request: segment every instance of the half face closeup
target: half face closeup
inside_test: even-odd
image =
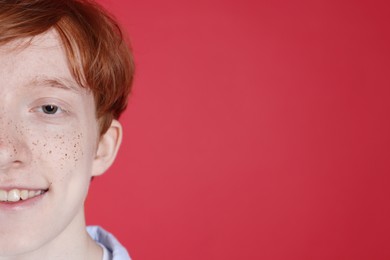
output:
[[[11,42],[0,47],[0,256],[24,254],[47,247],[53,249],[63,244],[74,242],[75,234],[85,227],[83,205],[92,176],[102,174],[111,164],[116,154],[120,142],[121,132],[119,123],[115,120],[106,135],[100,136],[93,95],[88,89],[80,87],[74,79],[68,67],[67,59],[56,31],[52,30],[23,42]]]

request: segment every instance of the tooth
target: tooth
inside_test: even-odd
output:
[[[35,191],[29,191],[28,193],[28,197],[31,198],[35,196]]]
[[[8,201],[13,202],[19,201],[20,199],[20,191],[16,189],[13,189],[9,191],[8,194]]]
[[[20,192],[20,196],[22,200],[26,200],[29,196],[29,191],[27,190],[23,190]]]
[[[7,201],[8,197],[8,192],[3,190],[0,190],[0,201]]]
[[[35,196],[37,196],[41,194],[41,190],[37,190],[35,193]]]

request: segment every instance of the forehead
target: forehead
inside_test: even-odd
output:
[[[71,83],[70,85],[80,88],[74,79],[70,71],[66,54],[59,36],[58,35],[55,30],[51,30],[46,33],[34,37],[29,39],[22,39],[10,42],[5,45],[0,46],[0,82],[9,84],[13,83],[18,84],[26,84],[26,81],[38,83],[40,79],[50,80],[53,79],[61,79],[65,82]]]

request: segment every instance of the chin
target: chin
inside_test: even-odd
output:
[[[38,241],[26,241],[29,239],[22,239],[14,237],[10,237],[6,235],[1,234],[0,237],[0,257],[12,257],[21,256],[35,250],[39,247],[36,243]]]
[[[20,256],[31,253],[42,247],[46,244],[49,239],[45,238],[45,233],[41,232],[37,233],[32,230],[29,230],[27,226],[21,225],[17,225],[16,223],[12,225],[8,221],[7,226],[9,227],[5,227],[4,224],[0,224],[0,257],[5,257]],[[29,226],[32,227],[31,223]]]

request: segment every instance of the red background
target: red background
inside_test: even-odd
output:
[[[300,0],[296,1],[165,0],[100,0],[120,20],[132,40],[137,66],[135,85],[129,108],[122,118],[125,134],[119,157],[108,173],[94,180],[87,203],[88,224],[100,224],[116,235],[128,249],[135,260],[148,259],[191,260],[232,259],[390,259],[390,170],[390,7],[387,1]]]

